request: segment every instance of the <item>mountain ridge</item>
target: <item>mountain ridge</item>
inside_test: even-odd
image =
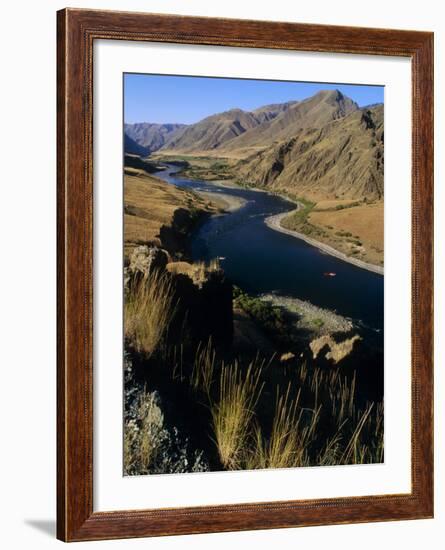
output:
[[[377,106],[370,109],[354,111],[341,119],[335,120],[319,129],[303,129],[290,139],[284,140],[250,156],[236,165],[236,169],[244,181],[253,185],[292,192],[315,200],[330,198],[380,200],[383,196],[384,143],[383,122],[383,106]]]
[[[137,123],[124,123],[124,134],[133,141],[145,149],[150,153],[156,151],[169,141],[175,134],[183,129],[187,125],[176,123],[164,123],[164,124],[144,122]],[[131,153],[133,151],[126,151]]]
[[[236,108],[211,115],[191,125],[170,124],[158,125],[147,123],[125,126],[125,132],[136,144],[160,155],[175,155],[206,156],[226,159],[235,178],[251,185],[282,191],[316,200],[330,198],[380,200],[383,196],[383,103],[360,108],[357,103],[338,90],[322,90],[312,96],[299,101],[264,105],[249,112]]]
[[[198,150],[202,151],[219,149],[225,144],[242,135],[246,132],[274,119],[283,112],[289,109],[294,102],[286,102],[281,104],[271,104],[263,106],[251,111],[246,111],[239,108],[233,108],[226,111],[208,116],[196,123],[189,126],[159,149],[161,150],[178,151],[186,153]]]
[[[315,95],[293,104],[273,119],[266,122],[253,132],[247,132],[241,137],[226,144],[225,151],[231,151],[253,147],[262,147],[272,141],[279,141],[290,138],[303,128],[320,127],[359,108],[357,104],[337,90],[321,91]]]

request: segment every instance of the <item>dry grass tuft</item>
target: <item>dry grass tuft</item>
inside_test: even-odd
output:
[[[124,313],[124,326],[125,336],[137,352],[150,356],[158,347],[164,338],[175,311],[172,283],[170,278],[166,274],[155,271],[147,277],[132,286],[125,300]]]
[[[317,444],[318,452],[311,458],[311,465],[326,465],[379,463],[383,461],[384,455],[384,447],[383,404],[368,403],[363,411],[358,408],[356,402],[356,374],[349,380],[341,374],[340,370],[323,371],[316,369],[310,373],[304,364],[297,373],[302,389],[302,394],[307,397],[309,388],[315,408],[319,406],[318,403],[323,403],[323,419],[329,421],[331,434],[321,446]],[[313,440],[317,440],[317,434],[313,431]]]
[[[252,362],[244,375],[237,361],[233,365],[223,366],[220,377],[219,403],[211,405],[211,410],[215,440],[221,462],[225,468],[232,470],[239,469],[242,464],[242,457],[246,447],[251,430],[251,422],[254,414],[254,410],[263,388],[260,381],[263,365],[258,365],[256,360]]]
[[[206,346],[200,343],[197,349],[190,382],[192,387],[196,390],[200,389],[204,391],[210,401],[210,392],[214,377],[214,373],[216,364],[216,352],[213,348],[212,343],[212,338],[210,337]]]
[[[167,270],[171,273],[177,275],[187,275],[193,282],[199,286],[208,280],[210,274],[221,270],[219,261],[217,258],[211,260],[208,264],[202,261],[193,263],[185,262],[186,261],[170,262],[167,266]]]
[[[256,426],[254,442],[247,454],[246,463],[246,469],[281,468],[299,467],[309,465],[308,448],[313,441],[319,418],[320,406],[317,410],[309,411],[299,406],[301,389],[295,398],[290,398],[290,384],[285,394],[280,395],[277,388],[277,394],[275,411],[270,438],[267,440],[263,438],[260,428]]]

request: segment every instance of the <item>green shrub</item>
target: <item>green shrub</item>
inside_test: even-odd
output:
[[[272,332],[279,332],[286,329],[287,323],[285,316],[281,308],[275,306],[256,297],[251,296],[241,291],[238,287],[234,287],[234,306],[242,309],[247,313],[265,329]]]

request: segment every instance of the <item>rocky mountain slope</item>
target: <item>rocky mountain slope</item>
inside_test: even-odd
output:
[[[369,109],[359,109],[341,118],[335,119],[324,125],[302,128],[292,136],[257,152],[238,164],[236,168],[243,181],[256,185],[285,190],[297,195],[316,200],[328,198],[377,200],[383,198],[384,133],[383,128],[383,104]]]
[[[203,151],[215,149],[225,142],[243,133],[248,129],[258,125],[258,122],[252,114],[238,109],[234,109],[226,112],[210,116],[195,124],[189,126],[182,132],[165,145],[163,149],[185,152]]]
[[[159,149],[171,140],[175,134],[187,127],[183,124],[158,124],[143,122],[144,123],[125,124],[124,129],[125,135],[140,146],[141,146],[149,152],[153,152]],[[136,151],[126,151],[131,153]]]
[[[161,151],[191,154],[213,151],[219,153],[223,156],[244,157],[253,151],[267,147],[276,142],[293,137],[300,130],[306,128],[319,128],[358,109],[357,104],[337,90],[324,90],[311,97],[301,101],[295,101],[279,104],[266,105],[250,112],[239,109],[234,109],[210,116],[195,124],[190,125],[173,136],[160,147]]]
[[[162,146],[162,150],[166,150],[185,153],[193,153],[199,151],[210,151],[223,148],[224,145],[237,139],[236,138],[269,122],[288,110],[295,102],[267,105],[250,112],[239,109],[232,109],[228,111],[209,116],[197,123],[190,125],[182,131],[178,133]]]
[[[358,109],[357,104],[337,90],[322,91],[307,99],[292,104],[273,119],[266,121],[254,129],[246,132],[238,138],[225,145],[223,149],[228,152],[238,152],[241,157],[252,148],[259,149],[269,146],[275,142],[290,139],[303,129],[314,128],[321,128],[333,121],[341,118]]]
[[[124,151],[129,154],[141,156],[146,156],[150,152],[148,148],[141,145],[134,140],[125,133],[124,134]]]

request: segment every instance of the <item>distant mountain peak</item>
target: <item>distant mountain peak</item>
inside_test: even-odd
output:
[[[270,142],[269,146],[239,162],[237,166],[237,172],[245,182],[260,186],[265,186],[290,191],[298,196],[305,196],[316,200],[320,198],[379,199],[383,198],[384,143],[383,106],[377,106],[371,109],[355,109],[345,116],[335,118],[321,126],[303,128],[294,135],[276,142]]]
[[[153,152],[159,149],[187,153],[192,153],[219,150],[243,155],[252,148],[266,147],[276,140],[289,139],[304,128],[319,128],[332,121],[340,119],[359,108],[357,104],[338,90],[323,90],[301,101],[289,101],[282,103],[268,104],[250,111],[235,107],[219,113],[214,113],[195,123],[188,125],[139,123],[125,126],[125,130],[129,137],[137,143]]]
[[[313,96],[310,97],[314,98],[329,99],[341,100],[345,98],[350,99],[337,89],[324,89],[326,90],[321,90],[318,92]],[[310,99],[312,98],[307,98]]]

